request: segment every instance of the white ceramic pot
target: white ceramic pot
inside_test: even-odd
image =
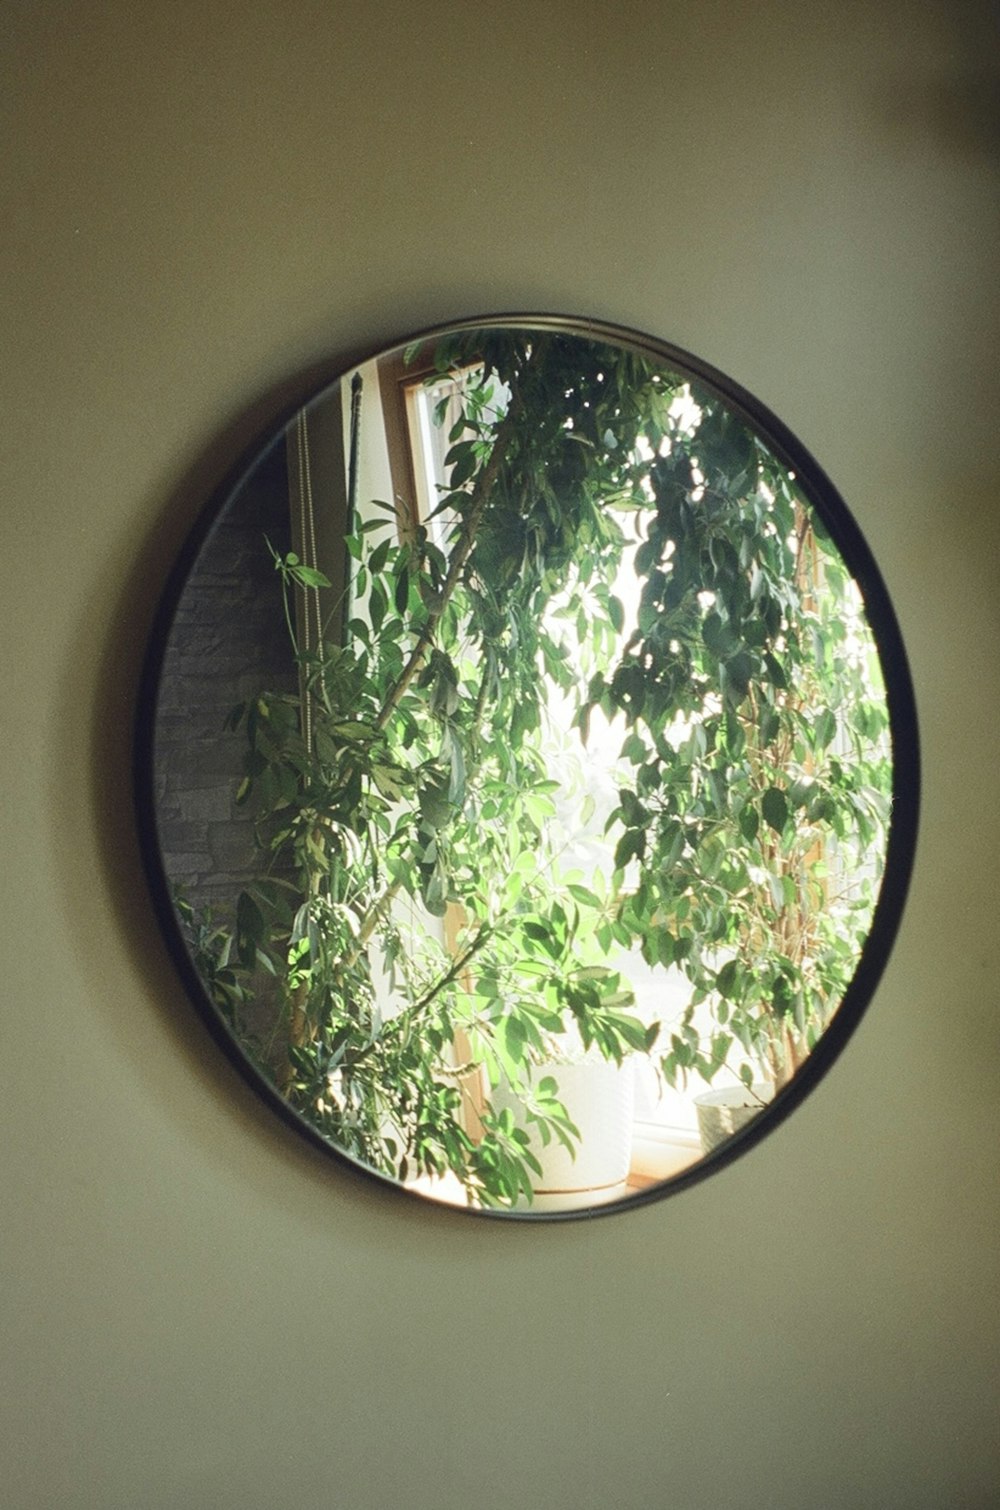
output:
[[[531,1151],[542,1166],[542,1175],[536,1178],[534,1207],[538,1209],[569,1208],[611,1200],[625,1195],[631,1155],[634,1094],[634,1066],[628,1058],[620,1067],[612,1061],[596,1058],[576,1062],[544,1064],[533,1071],[537,1080],[552,1076],[559,1086],[558,1095],[581,1137],[572,1154],[554,1137],[545,1146],[535,1125],[526,1122],[521,1101],[507,1085],[497,1087],[490,1096],[496,1110],[508,1108],[529,1135]]]

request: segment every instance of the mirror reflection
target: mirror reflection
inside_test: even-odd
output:
[[[174,918],[204,1000],[253,1077],[330,1147],[384,1178],[459,1207],[536,1212],[589,1209],[660,1186],[739,1135],[798,1074],[833,1020],[862,958],[883,874],[892,785],[886,690],[862,595],[836,544],[837,512],[808,495],[787,454],[716,387],[637,339],[531,323],[454,328],[368,361],[299,412],[228,497],[182,582],[159,667],[154,736],[156,831]]]

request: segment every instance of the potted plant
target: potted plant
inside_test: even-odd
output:
[[[504,1075],[489,1093],[494,1110],[510,1110],[516,1126],[527,1132],[528,1150],[539,1165],[532,1178],[532,1198],[518,1202],[549,1210],[605,1203],[625,1196],[631,1167],[634,1094],[633,1055],[627,1055],[619,1062],[592,1049],[584,1051],[577,1042],[570,1047],[564,1042],[547,1044],[543,1061],[526,1065],[525,1075],[516,1087]],[[535,1116],[539,1104],[550,1113],[557,1107],[570,1137],[563,1139],[545,1135],[545,1124]]]
[[[751,1084],[755,1059],[779,1082],[810,1049],[847,982],[871,906],[870,887],[852,882],[857,858],[882,835],[888,786],[883,706],[871,640],[851,583],[783,464],[718,397],[630,348],[543,330],[490,327],[445,338],[433,350],[435,377],[457,376],[437,518],[399,528],[396,505],[367,500],[349,532],[350,590],[346,621],[307,650],[297,642],[293,597],[326,589],[327,575],[293,553],[276,552],[299,691],[261,692],[229,716],[247,750],[238,799],[253,809],[263,873],[237,900],[231,922],[209,927],[226,1008],[235,1022],[268,990],[274,1011],[252,1049],[292,1105],[337,1147],[395,1180],[451,1175],[472,1204],[510,1206],[533,1199],[542,1171],[537,1149],[552,1144],[579,1158],[580,1130],[551,1070],[554,1045],[573,1034],[583,1054],[619,1066],[629,1054],[651,1055],[665,1079],[712,1081],[731,1065]],[[659,969],[680,968],[691,986],[682,1020],[667,1025],[633,998],[627,960],[637,952]],[[464,1107],[468,1077],[486,1076],[477,1126]],[[587,756],[596,744],[612,750],[594,779]],[[585,830],[591,847],[584,860],[573,846]],[[495,1091],[510,1086],[521,1110]]]

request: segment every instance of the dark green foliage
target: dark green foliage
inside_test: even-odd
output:
[[[512,1114],[487,1112],[474,1137],[461,1106],[469,1062],[523,1090],[528,1119],[542,1135],[573,1145],[578,1135],[549,1080],[525,1072],[566,1052],[651,1055],[669,1081],[710,1080],[727,1064],[746,1078],[749,1058],[780,1082],[806,1054],[840,1000],[869,920],[878,864],[862,874],[863,857],[881,853],[889,786],[885,709],[873,647],[838,556],[820,537],[792,479],[741,419],[715,398],[629,350],[558,335],[489,330],[453,338],[437,351],[439,371],[461,373],[461,418],[450,428],[449,475],[437,510],[447,532],[397,530],[384,510],[348,541],[355,574],[347,639],[301,656],[302,698],[263,693],[230,717],[247,741],[239,800],[253,804],[263,865],[261,882],[237,899],[233,934],[201,941],[213,994],[236,1024],[262,968],[278,980],[278,1005],[263,1058],[294,1105],[337,1146],[394,1178],[455,1173],[474,1203],[507,1205],[530,1198],[537,1162]],[[629,951],[659,970],[681,970],[690,988],[683,1020],[662,1026],[637,1016],[628,979]],[[615,798],[595,819],[583,767],[596,722],[616,730]],[[274,557],[288,594],[324,584],[293,556]],[[575,828],[591,832],[592,869],[569,863]],[[634,559],[635,601],[624,603],[621,570]]]

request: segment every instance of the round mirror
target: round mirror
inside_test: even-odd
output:
[[[536,1216],[608,1210],[676,1188],[726,1161],[783,1118],[838,1054],[874,989],[899,919],[916,836],[916,723],[904,656],[885,588],[853,520],[817,466],[771,414],[714,371],[661,343],[603,326],[535,318],[461,324],[372,357],[314,398],[268,441],[204,520],[171,581],[152,649],[140,719],[139,805],[152,882],[179,965],[216,1035],[263,1095],[304,1134],[364,1171],[422,1196],[476,1211]]]

